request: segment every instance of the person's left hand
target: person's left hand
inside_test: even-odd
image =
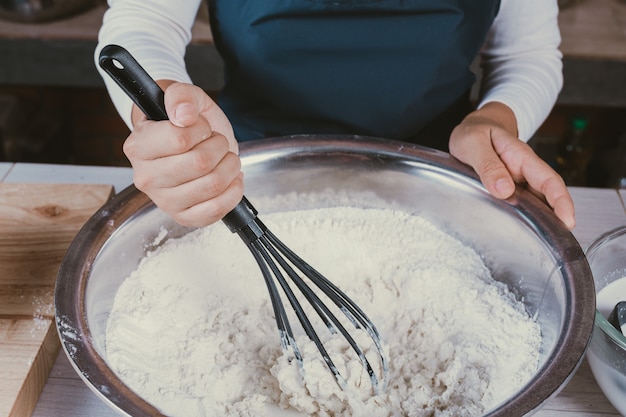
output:
[[[503,199],[510,197],[514,193],[516,183],[526,183],[531,192],[543,198],[554,211],[558,218],[571,230],[575,225],[574,204],[563,180],[558,173],[554,170],[534,152],[530,146],[516,137],[517,129],[514,115],[508,107],[500,103],[489,103],[470,114],[452,131],[449,145],[450,153],[459,160],[469,165],[474,169],[489,192],[496,197]]]

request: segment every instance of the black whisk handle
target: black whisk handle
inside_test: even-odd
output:
[[[154,80],[126,49],[118,45],[107,45],[101,51],[99,57],[99,64],[108,75],[112,78],[143,112],[149,119],[157,121],[168,120],[164,102],[164,92]],[[222,219],[233,233],[238,233],[246,243],[256,240],[266,231],[265,227],[257,218],[257,211],[244,196],[239,204]]]
[[[126,49],[117,45],[107,45],[101,51],[99,57],[99,64],[134,102],[150,120],[167,120],[168,118],[165,108],[164,101],[164,92],[145,70]]]

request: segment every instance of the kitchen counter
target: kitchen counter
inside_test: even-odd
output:
[[[58,357],[32,416],[39,417],[113,417],[118,415],[87,387],[74,370],[62,351]],[[0,163],[0,182],[15,183],[67,183],[112,184],[118,193],[132,182],[132,172],[131,168],[90,167],[59,165],[49,165],[22,163]],[[576,205],[578,223],[573,233],[584,249],[596,236],[617,226],[626,224],[626,190],[579,188],[570,188]],[[549,400],[534,416],[543,417],[598,417],[619,416],[619,414],[609,403],[594,380],[587,362],[583,361],[582,365],[565,388],[555,397]]]
[[[619,0],[574,0],[574,4],[561,10],[559,21],[563,41],[561,46],[564,56],[564,86],[558,100],[558,104],[573,105],[587,105],[609,107],[626,107],[626,17],[626,2]],[[93,64],[93,54],[99,29],[106,6],[101,5],[82,14],[54,22],[39,24],[24,24],[0,21],[0,54],[2,61],[0,68],[0,84],[12,85],[83,86],[87,87],[102,86],[102,81]],[[194,82],[208,91],[218,91],[223,84],[223,64],[214,46],[206,9],[201,8],[192,31],[193,38],[186,55],[187,68]]]

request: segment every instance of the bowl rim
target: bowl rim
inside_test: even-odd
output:
[[[534,233],[541,233],[547,244],[558,242],[566,247],[560,255],[555,273],[559,272],[575,278],[571,290],[575,297],[568,297],[561,336],[539,370],[545,377],[540,380],[534,378],[520,389],[513,400],[504,402],[486,412],[485,417],[532,414],[566,385],[582,362],[593,332],[595,304],[594,284],[587,260],[577,240],[546,204],[525,188],[518,186],[513,196],[506,200],[497,200],[488,193],[473,170],[447,153],[413,144],[385,139],[350,135],[297,135],[285,137],[270,138],[239,144],[244,168],[248,161],[252,166],[259,157],[271,158],[283,155],[316,154],[330,150],[358,155],[374,155],[379,158],[398,158],[404,162],[422,164],[430,168],[443,170],[446,174],[464,181],[487,195],[494,203],[515,211]],[[87,250],[93,239],[104,241],[110,237],[113,228],[131,220],[135,210],[143,211],[155,208],[154,204],[132,185],[113,198],[89,219],[74,239],[60,267],[55,292],[56,324],[63,348],[74,368],[89,388],[112,407],[135,417],[145,415],[162,415],[152,406],[124,385],[110,368],[105,376],[97,375],[105,361],[87,342],[91,339],[84,306],[71,305],[71,299],[80,300],[76,291],[84,291],[86,286],[82,276],[71,276],[71,267]],[[83,360],[80,365],[76,363],[76,352],[71,352],[78,347],[87,351],[91,361]],[[82,274],[89,274],[90,262],[82,260]],[[116,211],[123,211],[127,217],[112,217]],[[75,317],[59,317],[66,310]],[[67,335],[67,326],[78,334]],[[559,357],[560,363],[554,364],[553,357]]]
[[[594,321],[595,325],[615,343],[624,350],[626,350],[626,336],[623,334],[610,323],[606,317],[596,309],[596,312]],[[601,234],[592,241],[587,247],[584,252],[586,257],[593,255],[597,251],[605,244],[609,241],[616,238],[624,236],[626,237],[626,225],[620,225]]]

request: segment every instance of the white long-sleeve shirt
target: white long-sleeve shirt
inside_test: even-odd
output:
[[[501,0],[500,9],[481,52],[482,79],[479,106],[496,101],[506,104],[514,113],[517,120],[519,138],[527,142],[548,115],[555,103],[563,83],[561,53],[559,47],[561,39],[558,27],[558,0]],[[168,79],[183,82],[192,82],[185,68],[184,56],[186,47],[191,40],[191,30],[201,0],[172,1],[168,0],[109,0],[109,8],[105,14],[99,34],[99,42],[95,54],[96,64],[101,47],[110,44],[121,44],[134,56],[154,79]],[[102,75],[114,105],[128,126],[132,129],[131,114],[132,102],[120,88],[98,67]]]

